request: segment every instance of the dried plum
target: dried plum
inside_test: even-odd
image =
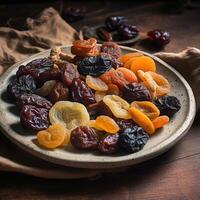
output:
[[[89,75],[97,77],[109,70],[112,66],[112,62],[110,58],[108,56],[102,55],[97,56],[87,57],[81,60],[78,64],[78,70],[80,74],[85,75]]]
[[[95,98],[93,93],[91,89],[87,86],[85,82],[78,78],[77,78],[75,79],[74,79],[71,85],[70,90],[72,99],[76,102],[83,103],[81,104],[88,105],[94,103],[95,103]]]
[[[34,80],[32,76],[30,75],[22,75],[24,76],[20,76],[18,79],[16,78],[11,82],[9,84],[7,88],[7,92],[10,97],[16,99],[14,98],[18,98],[21,94],[28,93],[33,93],[36,89],[35,81]]]
[[[107,30],[112,31],[118,30],[117,29],[118,27],[128,21],[127,20],[124,16],[110,16],[105,19],[105,23]]]
[[[73,22],[83,19],[85,17],[85,13],[86,11],[84,7],[77,8],[73,7],[70,7],[66,8],[62,14],[62,16],[65,20],[69,22]]]
[[[119,147],[118,143],[119,135],[120,134],[114,134],[112,135],[107,135],[107,136],[100,139],[98,146],[99,151],[102,153],[107,154],[111,154],[117,152],[117,151]]]
[[[116,118],[115,121],[118,125],[120,128],[120,134],[122,132],[127,128],[131,128],[135,126],[136,125],[132,119],[128,120]]]
[[[144,85],[137,83],[132,83],[128,84],[124,86],[122,91],[122,95],[124,99],[131,103],[133,101],[151,101],[151,99],[150,94],[148,90]]]
[[[135,127],[127,128],[120,133],[119,138],[119,144],[122,149],[128,153],[133,153],[138,151],[142,149],[148,140],[149,138],[148,134],[140,127],[138,126],[133,126]]]
[[[23,126],[29,129],[36,131],[42,130],[48,128],[50,124],[48,118],[48,109],[36,107],[32,105],[24,105],[21,110],[20,115],[20,120]]]
[[[133,38],[137,36],[139,31],[138,31],[136,27],[131,25],[125,24],[121,25],[118,29],[118,34],[122,40],[128,40]]]
[[[89,127],[85,126],[81,126],[76,128],[71,132],[71,139],[70,137],[71,144],[75,147],[79,149],[97,149],[98,145],[99,137],[96,131],[93,129]]]
[[[104,42],[101,47],[100,52],[106,53],[112,56],[117,59],[118,58],[119,58],[121,54],[121,50],[120,48],[116,43],[112,42]]]
[[[181,107],[180,101],[174,96],[164,96],[154,101],[154,103],[158,108],[160,110],[160,114],[163,115],[167,115],[168,117],[172,117],[175,113],[179,111]]]

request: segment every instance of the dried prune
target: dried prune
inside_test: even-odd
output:
[[[85,82],[77,78],[73,80],[70,88],[71,95],[72,99],[76,102],[82,103],[82,104],[86,105],[90,104],[95,103],[95,97],[91,89],[87,86]]]
[[[174,114],[180,110],[181,106],[179,99],[178,99],[174,96],[163,96],[165,97],[158,98],[158,99],[154,101],[154,103],[158,108],[160,111],[160,115],[167,115],[168,117],[172,117]]]
[[[126,40],[131,39],[137,36],[139,31],[138,31],[136,27],[131,25],[125,24],[121,24],[123,25],[119,26],[118,31],[118,33],[121,39]]]
[[[105,41],[111,41],[112,39],[112,35],[108,32],[106,31],[104,27],[101,27],[97,28],[97,32],[96,30],[98,37],[99,35],[99,38]]]
[[[129,119],[131,120],[128,120],[116,118],[115,120],[119,127],[120,127],[120,132],[119,130],[120,134],[122,132],[127,128],[131,128],[135,126],[136,125],[133,120]]]
[[[123,62],[122,64],[119,60],[107,53],[102,52],[99,54],[109,58],[111,61],[112,68],[117,69],[115,68],[122,67],[123,66]]]
[[[127,101],[131,103],[133,101],[151,101],[150,93],[149,92],[147,88],[141,84],[137,83],[129,83],[131,84],[124,85],[122,92],[122,94],[123,98],[127,100]]]
[[[117,29],[118,27],[128,21],[127,20],[124,16],[110,16],[106,18],[105,21],[106,28],[110,31],[113,31]]]
[[[121,54],[121,50],[120,48],[116,43],[112,42],[106,42],[102,44],[100,51],[104,53],[106,53],[116,58],[119,58]]]
[[[84,7],[78,8],[73,7],[69,7],[67,8],[63,11],[62,16],[65,20],[69,22],[73,22],[83,19],[85,17],[85,13],[86,11]]]
[[[50,125],[48,118],[48,109],[44,108],[41,108],[30,105],[24,105],[21,110],[20,115],[20,120],[23,126],[29,129],[37,131],[45,129]]]
[[[63,65],[61,71],[62,80],[67,86],[71,85],[72,82],[74,78],[79,78],[79,73],[76,66],[70,63],[67,63]]]
[[[30,75],[22,75],[24,76],[20,76],[18,79],[16,78],[11,82],[9,84],[7,88],[7,92],[10,97],[16,99],[14,98],[18,98],[21,94],[26,93],[33,93],[36,89],[35,81],[34,80],[32,76]]]
[[[34,106],[38,108],[41,108],[50,109],[52,106],[51,102],[44,98],[38,95],[34,94],[25,94],[27,93],[20,95],[18,99],[17,98],[17,103],[20,107],[20,108],[24,106],[25,105],[30,105]]]
[[[149,138],[148,134],[140,127],[138,126],[133,126],[135,127],[128,128],[124,130],[124,131],[119,134],[119,144],[122,149],[128,153],[133,153],[138,151],[142,149],[148,140]]]
[[[110,58],[108,56],[102,55],[97,56],[87,57],[82,60],[78,63],[78,70],[80,74],[85,75],[89,75],[97,77],[109,70],[112,66],[112,62]]]
[[[66,86],[61,82],[57,82],[54,86],[51,92],[50,93],[49,97],[51,102],[54,103],[58,101],[63,101],[68,99],[68,95],[69,91],[68,87]]]
[[[103,153],[106,154],[111,154],[117,152],[117,151],[119,147],[118,142],[119,134],[116,134],[112,135],[108,135],[105,137],[100,139],[98,146],[98,150]]]
[[[75,128],[71,133],[71,139],[70,137],[71,144],[75,147],[79,149],[97,149],[98,145],[99,138],[97,132],[93,129],[87,126],[82,126]]]

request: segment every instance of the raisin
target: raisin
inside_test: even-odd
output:
[[[32,105],[24,105],[21,110],[20,115],[20,119],[23,126],[29,129],[37,131],[45,129],[50,125],[48,118],[48,109],[36,107]]]
[[[126,24],[122,24],[118,29],[118,34],[122,40],[128,40],[133,38],[137,36],[139,31],[138,31],[136,27],[131,25]]]
[[[119,130],[120,134],[122,132],[127,128],[131,128],[135,126],[136,125],[133,120],[128,120],[116,118],[115,120],[119,127],[120,127],[120,132]]]
[[[25,105],[30,105],[34,106],[38,108],[41,108],[50,109],[52,106],[51,102],[44,98],[38,95],[34,94],[25,94],[27,93],[20,95],[18,99],[17,98],[17,103],[20,107],[21,108]]]
[[[78,63],[78,70],[80,74],[85,75],[91,75],[96,77],[99,76],[107,71],[112,67],[112,63],[111,59],[108,56],[102,55],[98,56],[96,56],[88,57],[84,58],[83,60]]]
[[[124,129],[119,136],[119,144],[122,149],[128,153],[133,153],[138,151],[142,149],[146,143],[148,141],[149,137],[145,131],[140,127],[139,126],[135,126],[133,127]]]
[[[110,31],[113,31],[117,29],[118,27],[128,21],[127,20],[125,17],[121,16],[110,16],[106,18],[105,21],[106,28]]]
[[[82,126],[75,128],[71,133],[71,139],[70,137],[71,144],[75,147],[79,149],[97,149],[98,145],[99,138],[97,132],[93,129],[87,126]]]
[[[57,82],[54,86],[51,92],[50,91],[50,96],[49,96],[52,103],[54,103],[58,101],[63,101],[68,99],[68,95],[69,91],[68,87],[66,86],[61,82]]]
[[[127,100],[127,101],[131,103],[133,101],[151,101],[150,93],[149,92],[147,88],[141,84],[137,83],[129,83],[131,84],[124,85],[122,92],[122,94],[123,98]]]
[[[33,93],[36,89],[35,81],[34,80],[32,76],[30,75],[22,75],[24,76],[20,76],[18,79],[16,78],[11,82],[9,84],[7,88],[8,95],[12,98],[16,99],[17,98],[22,94],[27,93]]]
[[[72,83],[70,88],[71,94],[72,99],[76,102],[82,103],[82,104],[86,105],[90,104],[95,103],[95,97],[91,89],[87,86],[85,82],[77,78],[75,79],[74,79]]]
[[[108,135],[105,137],[100,139],[98,146],[99,151],[105,154],[111,154],[117,152],[117,151],[119,147],[118,143],[119,135],[120,134],[116,134],[112,135]]]
[[[116,58],[119,58],[121,54],[121,50],[120,48],[116,43],[112,42],[104,42],[101,47],[100,51],[108,54]]]
[[[180,101],[174,96],[165,96],[163,97],[162,97],[154,101],[154,104],[157,106],[160,111],[160,115],[167,115],[168,117],[172,117],[175,113],[179,111],[181,107]]]
[[[74,78],[79,78],[79,73],[76,66],[70,63],[67,63],[62,66],[62,70],[61,74],[63,83],[64,83],[68,86],[70,86]]]

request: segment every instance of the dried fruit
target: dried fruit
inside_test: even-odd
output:
[[[133,38],[137,36],[139,31],[138,30],[136,27],[137,26],[133,26],[128,24],[123,24],[119,26],[117,32],[118,30],[118,33],[119,37],[123,40],[128,40]]]
[[[48,110],[52,107],[52,106],[51,102],[44,98],[38,95],[34,94],[25,94],[27,93],[20,95],[17,100],[17,103],[21,109],[24,105],[30,105],[34,106],[38,108],[44,108]]]
[[[120,94],[119,87],[117,85],[113,84],[108,84],[108,89],[107,94],[119,95]]]
[[[123,87],[129,83],[127,79],[126,81],[126,77],[125,77],[123,72],[115,70],[111,75],[111,79],[112,83],[118,86],[118,88],[122,89]]]
[[[20,76],[18,79],[16,78],[11,82],[9,84],[7,88],[7,92],[10,97],[16,99],[14,98],[18,98],[21,94],[28,93],[33,93],[36,89],[35,81],[34,80],[32,76],[30,75],[22,75],[24,76]]]
[[[125,17],[121,16],[110,16],[106,18],[105,21],[106,28],[110,31],[112,31],[117,30],[117,29],[120,25],[125,23],[127,20]]]
[[[128,53],[120,56],[118,60],[124,64],[130,59],[135,57],[139,57],[144,55],[143,54],[139,52],[134,52],[132,53]]]
[[[119,136],[119,134],[116,134],[112,135],[108,135],[105,137],[100,139],[98,146],[98,150],[102,153],[107,154],[111,154],[117,152],[119,148],[118,142]]]
[[[55,80],[49,80],[51,81],[46,81],[41,88],[39,88],[34,92],[37,94],[44,97],[48,96],[53,88],[55,86],[56,82]]]
[[[89,120],[87,124],[87,126],[88,126],[97,130],[102,131],[104,130],[98,126],[96,122],[96,120]]]
[[[100,52],[106,53],[114,57],[115,58],[119,58],[121,54],[121,50],[120,48],[116,43],[112,42],[104,42],[101,47]]]
[[[45,130],[39,131],[37,134],[37,140],[40,145],[46,148],[53,149],[62,145],[66,137],[66,131],[64,125],[60,124],[55,124],[50,126]]]
[[[143,112],[136,108],[132,107],[130,109],[129,107],[129,112],[132,117],[133,121],[143,128],[148,134],[152,134],[156,131],[155,130],[154,126],[152,122]]]
[[[20,120],[23,126],[29,129],[37,131],[45,129],[49,126],[48,114],[48,110],[49,109],[36,107],[32,105],[24,105],[21,109],[20,116]]]
[[[153,124],[155,129],[161,128],[166,125],[169,121],[169,117],[164,115],[162,116],[160,116],[156,118],[152,121]]]
[[[152,120],[156,118],[160,115],[160,112],[158,108],[151,102],[147,101],[135,101],[131,103],[131,107],[134,107],[138,109],[144,113],[148,117]]]
[[[100,79],[96,77],[93,77],[89,75],[87,75],[85,80],[87,85],[92,89],[96,90],[97,91],[106,91],[108,90],[108,86]]]
[[[77,127],[82,125],[86,125],[90,118],[86,108],[85,107],[85,106],[79,103],[67,101],[59,101],[53,105],[49,112],[49,117],[51,124],[57,123],[61,123],[65,125],[65,127],[69,130],[71,130]]]
[[[99,115],[96,119],[96,122],[97,126],[104,130],[105,131],[111,134],[114,134],[118,132],[119,131],[119,127],[115,121],[111,118],[107,116],[103,115],[100,116]]]
[[[85,75],[89,75],[97,77],[109,70],[112,66],[112,62],[110,58],[109,57],[104,55],[102,55],[98,56],[86,57],[78,63],[78,70],[80,74]]]
[[[68,86],[70,86],[71,85],[74,78],[79,78],[79,73],[76,66],[71,63],[67,63],[63,65],[61,71],[61,75],[63,83],[64,83]]]
[[[128,69],[123,67],[120,67],[115,70],[118,71],[122,73],[124,77],[129,83],[138,82],[137,77],[135,74],[135,73]]]
[[[128,120],[116,118],[115,120],[118,125],[120,128],[120,129],[119,133],[123,132],[123,130],[127,128],[131,128],[135,126],[136,125],[133,120]]]
[[[98,36],[100,36],[98,37],[104,41],[111,41],[112,40],[112,36],[109,32],[108,33],[104,27],[100,27],[96,29],[98,30],[96,31]]]
[[[130,106],[129,103],[124,100],[120,97],[115,95],[106,95],[103,99],[103,101],[109,108],[112,112],[115,117],[125,119],[131,119],[131,115],[129,114],[128,110]]]
[[[72,145],[77,148],[80,149],[96,149],[98,147],[98,143],[99,139],[97,132],[93,129],[87,126],[80,126],[76,128],[71,132],[71,138],[70,140]]]
[[[124,86],[123,90],[122,91],[122,97],[126,100],[131,103],[133,101],[151,101],[150,94],[147,88],[141,84],[137,83],[131,83],[129,84]]]
[[[68,100],[68,96],[69,90],[67,86],[66,86],[61,82],[57,82],[54,86],[49,96],[50,99],[52,103],[54,103],[58,101],[61,101]]]
[[[119,144],[121,148],[125,151],[129,153],[134,153],[140,151],[144,146],[147,142],[149,138],[149,137],[146,133],[141,127],[135,126],[134,127],[128,128],[124,130],[123,131],[119,136]]]
[[[69,22],[73,22],[78,21],[84,18],[85,16],[86,11],[84,7],[77,8],[75,7],[68,7],[63,11],[62,16],[65,20]]]
[[[90,104],[95,103],[95,100],[94,95],[91,89],[87,86],[85,82],[79,79],[74,79],[72,83],[70,88],[71,94],[72,99],[76,102],[82,103],[82,104],[86,105]]]
[[[106,94],[106,92],[99,91],[95,91],[95,98],[96,102],[98,102],[102,101],[104,97]]]
[[[98,77],[101,79],[101,80],[107,84],[112,84],[112,75],[115,71],[115,69],[111,68],[111,69],[107,71]]]
[[[168,117],[172,117],[175,113],[179,111],[181,107],[180,101],[174,96],[163,96],[165,97],[158,98],[158,99],[154,101],[154,103],[158,108],[160,110],[160,114],[163,115],[167,115]]]

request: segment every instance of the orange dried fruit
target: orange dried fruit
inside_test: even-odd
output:
[[[97,40],[94,38],[90,38],[86,40],[76,40],[73,42],[73,46],[76,46],[74,47],[84,49],[90,51],[94,46],[95,48],[96,43],[97,45]]]
[[[118,86],[114,84],[110,83],[112,84],[108,84],[108,89],[107,94],[110,94],[119,95],[120,92]]]
[[[46,148],[53,149],[63,144],[64,141],[66,136],[66,130],[64,125],[62,124],[57,123],[50,126],[45,130],[40,131],[37,133],[37,137],[38,143],[42,146]]]
[[[135,74],[135,73],[128,69],[123,67],[119,67],[119,69],[118,67],[116,71],[119,71],[123,73],[125,79],[130,83],[134,82],[138,82],[137,77]]]
[[[96,123],[98,127],[99,127],[108,133],[113,134],[117,133],[119,130],[120,129],[116,122],[111,118],[107,116],[103,115],[101,115],[96,118]]]
[[[134,107],[140,110],[141,111],[151,119],[151,120],[154,119],[160,115],[160,111],[159,110],[152,102],[148,101],[135,101],[131,103],[131,107]]]
[[[128,60],[133,57],[143,56],[143,54],[139,52],[135,52],[131,53],[125,54],[119,57],[119,61],[123,63],[124,63]]]
[[[113,84],[117,85],[120,89],[124,87],[124,85],[127,85],[129,83],[126,79],[123,73],[120,71],[115,70],[111,75],[111,79]]]
[[[169,122],[169,117],[164,115],[162,116],[160,116],[156,118],[152,121],[153,124],[155,129],[161,128]]]
[[[90,120],[89,122],[88,120],[87,126],[92,127],[90,128],[95,128],[97,130],[101,131],[105,130],[101,128],[97,125],[96,120]]]
[[[108,71],[107,71],[98,77],[101,79],[101,80],[107,84],[113,83],[112,82],[112,75],[115,71],[116,70],[112,68]]]
[[[155,131],[155,130],[154,126],[152,122],[143,112],[138,109],[134,107],[130,107],[132,108],[129,108],[129,112],[134,122],[138,124],[140,126],[149,134],[153,134]]]
[[[90,76],[91,75],[87,75],[85,81],[88,86],[92,89],[93,89],[97,91],[107,91],[108,89],[108,87],[106,83],[104,82],[99,78]]]

